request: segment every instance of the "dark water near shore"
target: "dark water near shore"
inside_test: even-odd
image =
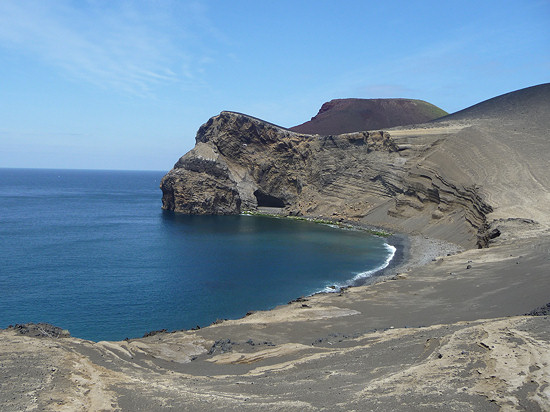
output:
[[[329,226],[290,220],[245,216],[183,216],[161,210],[161,193],[158,187],[163,172],[0,169],[0,327],[27,322],[48,322],[70,330],[73,336],[94,340],[115,340],[141,336],[147,331],[162,329],[174,330],[206,325],[219,318],[237,318],[252,310],[267,309],[336,284],[344,285],[356,276],[369,275],[371,271],[384,265],[393,251],[382,239],[357,231],[337,229]]]

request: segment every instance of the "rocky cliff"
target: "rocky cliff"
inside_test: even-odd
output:
[[[550,86],[546,84],[503,95],[433,122],[415,126],[332,135],[311,135],[298,133],[243,114],[226,111],[212,118],[198,130],[195,148],[181,158],[161,182],[164,209],[191,214],[235,214],[270,207],[283,214],[346,220],[408,233],[423,233],[468,247],[485,245],[499,234],[502,219],[516,219],[541,223],[548,221],[549,182],[547,157],[537,155],[548,150]]]
[[[263,207],[279,208],[281,214],[315,216],[341,220],[353,220],[393,229],[410,231],[451,225],[460,226],[463,230],[459,236],[451,236],[453,241],[470,245],[480,240],[479,230],[485,226],[485,214],[491,211],[472,181],[455,181],[446,177],[441,171],[423,167],[421,161],[437,145],[437,141],[423,144],[416,148],[406,144],[402,145],[387,132],[376,131],[324,136],[298,134],[241,114],[223,112],[202,126],[198,132],[196,147],[180,159],[161,182],[164,209],[191,214],[236,214],[245,211],[255,211]]]

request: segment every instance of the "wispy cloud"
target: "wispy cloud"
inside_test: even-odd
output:
[[[9,48],[23,53],[59,69],[72,79],[88,81],[101,87],[141,95],[152,95],[156,87],[193,80],[201,71],[201,65],[208,64],[209,57],[201,54],[199,34],[194,33],[194,26],[205,27],[216,37],[223,37],[205,19],[203,11],[192,4],[164,3],[162,8],[154,2],[123,2],[97,1],[83,2],[1,1],[0,6],[0,47]]]

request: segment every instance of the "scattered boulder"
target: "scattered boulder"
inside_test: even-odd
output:
[[[232,351],[232,348],[234,344],[230,339],[220,339],[215,342],[212,346],[208,352],[208,355],[215,355]]]

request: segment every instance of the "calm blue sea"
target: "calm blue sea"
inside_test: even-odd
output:
[[[160,329],[175,330],[207,325],[217,319],[242,317],[247,311],[267,309],[301,296],[325,289],[328,285],[344,285],[357,276],[367,275],[387,262],[394,249],[385,244],[383,239],[360,232],[305,222],[250,216],[184,216],[161,210],[161,192],[158,184],[164,172],[58,170],[29,169],[0,169],[0,327],[27,322],[48,322],[70,330],[73,336],[93,340],[118,340],[142,336],[145,332]]]

